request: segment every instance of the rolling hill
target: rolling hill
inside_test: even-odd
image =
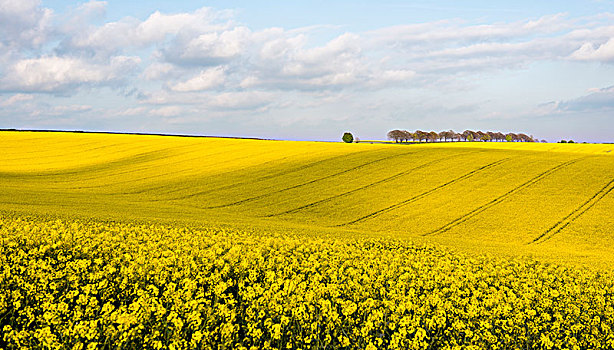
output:
[[[383,144],[353,144],[132,135],[68,133],[0,132],[0,210],[6,212],[115,220],[174,222],[267,229],[315,231],[335,235],[350,234],[384,236],[432,242],[471,252],[537,256],[545,259],[603,265],[614,262],[614,251],[611,244],[614,225],[614,145],[501,143]]]
[[[356,349],[575,349],[614,348],[614,288],[612,238],[614,198],[614,145],[488,143],[394,144],[356,144],[80,133],[0,132],[0,330],[0,348],[111,349],[221,349]]]

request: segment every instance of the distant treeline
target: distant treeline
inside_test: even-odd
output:
[[[402,142],[415,141],[422,142],[423,140],[427,142],[468,141],[497,141],[501,142],[505,141],[512,142],[540,142],[531,135],[531,136],[522,133],[514,134],[516,133],[487,132],[466,130],[461,133],[458,133],[452,130],[438,132],[432,131],[425,131],[417,130],[414,132],[403,130],[392,130],[387,133],[387,138],[396,142]],[[545,140],[541,140],[541,142],[547,142]]]

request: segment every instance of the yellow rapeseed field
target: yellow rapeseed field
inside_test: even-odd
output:
[[[614,348],[614,275],[544,264],[530,260],[472,257],[439,249],[431,245],[414,245],[396,239],[356,238],[322,238],[317,235],[282,235],[221,229],[187,229],[154,224],[144,225],[4,216],[1,228],[0,316],[5,348],[91,349],[104,348],[158,349],[221,348],[258,349],[365,348],[416,349],[512,349],[583,349]]]
[[[367,348],[426,349],[431,348],[558,349],[614,348],[614,285],[611,267],[614,262],[614,145],[473,142],[405,145],[361,143],[357,144],[72,133],[0,132],[0,348],[94,349],[98,348],[165,349],[210,348]]]

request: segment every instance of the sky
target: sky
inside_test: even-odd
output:
[[[0,0],[0,128],[162,133],[302,140],[338,141],[346,130],[362,140],[384,139],[389,129],[523,132],[553,142],[561,139],[590,142],[614,142],[614,0],[558,1],[309,1],[144,1],[72,1]]]

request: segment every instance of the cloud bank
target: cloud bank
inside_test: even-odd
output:
[[[575,19],[565,14],[554,14],[512,22],[477,24],[456,19],[385,27],[365,32],[341,31],[337,26],[326,29],[315,27],[289,29],[273,27],[256,30],[236,21],[232,11],[204,7],[191,12],[179,13],[155,12],[143,19],[127,17],[114,21],[104,21],[106,3],[100,0],[85,3],[60,16],[36,0],[11,1],[0,0],[0,102],[6,115],[25,115],[24,120],[43,115],[51,103],[58,112],[74,113],[74,121],[79,113],[99,113],[102,107],[62,108],[60,103],[69,102],[68,106],[81,105],[72,101],[60,101],[102,91],[107,98],[118,102],[104,114],[148,117],[147,126],[179,116],[187,120],[220,120],[225,118],[236,125],[238,113],[250,118],[245,124],[251,127],[277,120],[293,120],[299,123],[313,117],[304,112],[308,105],[313,113],[343,113],[347,100],[355,110],[357,121],[366,118],[364,96],[376,101],[392,121],[395,105],[404,99],[420,99],[421,92],[430,89],[455,89],[477,75],[526,68],[537,62],[561,62],[610,65],[614,64],[614,28],[609,14]],[[558,105],[549,112],[575,109],[582,105],[597,105],[613,109],[611,88]],[[407,95],[394,100],[389,97],[404,91]],[[328,31],[329,40],[322,41],[321,30]],[[436,110],[441,100],[422,110]],[[14,126],[28,125],[12,117]],[[348,120],[342,115],[335,115],[331,120]]]

